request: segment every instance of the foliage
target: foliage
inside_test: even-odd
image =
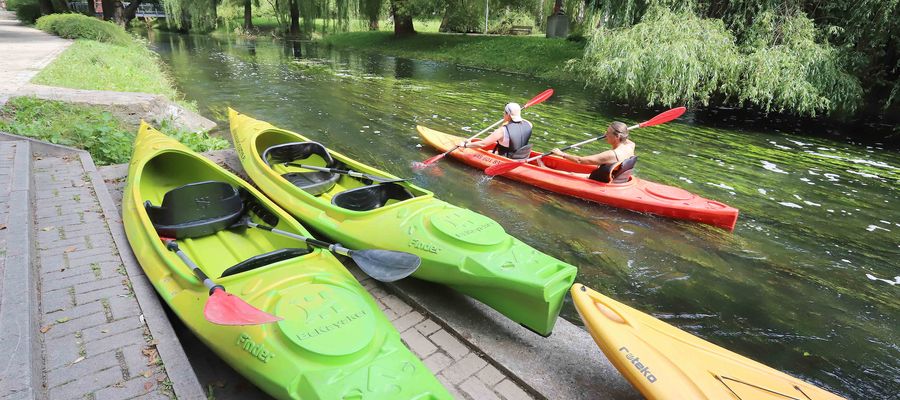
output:
[[[510,34],[514,26],[534,26],[534,20],[532,16],[525,12],[508,7],[501,10],[497,15],[494,15],[489,24],[489,33],[496,34]]]
[[[115,44],[115,45],[126,46],[133,43],[132,37],[121,27],[113,23],[80,14],[69,14],[53,14],[41,17],[36,22],[36,27],[46,32],[70,39],[86,39]]]
[[[760,14],[752,27],[745,31],[745,41],[739,46],[721,19],[700,18],[692,11],[673,12],[661,7],[655,7],[648,11],[641,22],[630,27],[612,30],[602,27],[591,36],[583,58],[569,63],[572,69],[583,74],[590,85],[596,86],[612,97],[644,101],[650,105],[673,105],[697,102],[707,105],[713,97],[719,102],[738,104],[750,103],[767,111],[776,110],[808,115],[838,111],[853,111],[860,100],[862,91],[858,81],[843,68],[837,52],[831,45],[816,42],[816,31],[812,21],[799,13],[785,18],[768,12]]]
[[[26,24],[34,24],[35,22],[42,14],[41,8],[38,0],[6,0],[6,9],[9,11],[15,11],[17,19]]]
[[[167,17],[166,22],[168,26],[181,30],[188,30],[202,32],[207,32],[212,30],[216,27],[217,17],[217,5],[220,0],[161,0]]]
[[[566,60],[579,56],[582,52],[583,46],[579,43],[555,40],[549,41],[541,37],[475,36],[422,33],[406,39],[395,39],[390,32],[353,32],[327,36],[323,39],[324,43],[337,47],[352,48],[406,57],[454,62],[465,65],[481,67],[495,70],[525,73],[550,78],[571,79],[571,74],[559,68]]]
[[[137,127],[129,126],[109,112],[99,107],[72,105],[63,102],[49,101],[21,97],[10,100],[0,114],[0,130],[20,135],[87,150],[99,165],[126,163],[130,158],[134,137]],[[161,130],[196,151],[206,151],[227,148],[229,143],[222,138],[212,137],[205,133],[194,133],[176,130],[163,126]]]
[[[659,104],[669,105],[695,101],[707,104],[713,95],[724,91],[726,95],[732,90],[738,62],[738,53],[732,36],[721,21],[699,18],[689,12],[675,13],[660,8],[654,13],[647,16],[642,22],[627,29],[611,30],[604,27],[595,31],[589,40],[582,60],[570,62],[570,67],[581,74],[588,84],[596,86],[612,97],[636,100],[641,99],[652,105]]]
[[[78,40],[33,79],[34,83],[80,89],[107,90],[160,94],[175,100],[179,95],[172,86],[169,78],[163,71],[157,54],[135,40],[131,46],[119,46],[87,40]]]

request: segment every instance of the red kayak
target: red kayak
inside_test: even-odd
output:
[[[588,174],[594,170],[593,166],[577,164],[554,156],[543,157],[544,168],[533,164],[526,164],[502,175],[504,177],[554,192],[629,210],[649,213],[671,218],[700,222],[730,230],[734,229],[739,211],[735,208],[713,200],[709,200],[679,188],[647,181],[633,176],[625,183],[601,183],[573,173]],[[460,148],[450,154],[457,159],[469,165],[482,170],[496,164],[509,163],[510,159],[489,152],[493,146],[482,149],[470,149]],[[426,143],[443,153],[467,138],[447,134],[422,126],[417,126],[418,133]],[[541,154],[533,151],[530,156],[536,156]]]

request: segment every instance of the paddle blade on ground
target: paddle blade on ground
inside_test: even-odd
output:
[[[364,272],[376,280],[384,282],[392,282],[407,277],[417,270],[421,263],[421,259],[416,255],[404,252],[376,249],[369,249],[367,250],[357,250],[351,251],[349,255]]]
[[[204,308],[204,316],[209,322],[220,325],[256,325],[275,322],[283,319],[260,310],[247,303],[239,297],[228,293],[220,287],[216,287],[208,299]]]
[[[507,162],[509,163],[496,164],[491,166],[484,170],[485,174],[489,176],[495,176],[504,174],[513,170],[520,166],[525,164],[525,162]]]

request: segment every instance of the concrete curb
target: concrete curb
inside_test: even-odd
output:
[[[106,222],[127,272],[147,325],[153,337],[159,342],[156,346],[161,357],[164,361],[167,374],[173,385],[173,389],[178,399],[206,399],[206,396],[177,336],[160,302],[155,290],[146,277],[143,270],[138,263],[127,240],[121,218],[103,179],[87,152],[76,149],[85,171],[89,174],[94,190],[102,209]]]
[[[34,255],[34,248],[32,240],[33,202],[31,164],[32,159],[29,141],[16,141],[11,188],[9,199],[8,236],[18,242],[13,246],[7,246],[6,263],[3,274],[2,307],[0,311],[0,353],[9,357],[2,367],[0,386],[0,395],[5,399],[25,399],[46,398],[41,390],[43,373],[39,329],[39,304],[36,271],[32,266]]]

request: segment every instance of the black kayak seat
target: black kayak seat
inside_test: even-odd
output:
[[[595,170],[589,175],[589,179],[605,183],[624,183],[628,182],[632,175],[637,161],[637,156],[632,156],[616,163],[602,165]]]
[[[356,211],[370,211],[384,206],[391,200],[401,201],[413,198],[414,196],[407,188],[402,185],[395,183],[382,183],[365,186],[341,192],[336,195],[332,198],[332,204],[345,209]]]
[[[244,204],[237,189],[226,182],[214,181],[204,181],[184,185],[170,190],[164,196],[160,206],[154,206],[149,200],[145,201],[145,209],[155,229],[160,236],[178,239],[200,237],[210,235],[227,228],[238,220],[244,212]]]
[[[244,215],[245,204],[238,190],[233,186],[225,182],[215,181],[204,181],[184,185],[168,191],[164,196],[161,206],[154,206],[149,200],[145,201],[145,208],[153,225],[160,237],[179,239],[203,237],[228,229]],[[220,277],[227,276],[247,271],[280,261],[308,254],[312,248],[283,248],[254,256],[226,269]],[[264,211],[272,213],[258,204],[256,207],[247,207],[257,213]],[[266,215],[260,217],[266,220]],[[277,223],[277,216],[273,222]]]
[[[272,146],[263,151],[262,158],[270,168],[274,164],[281,164],[291,162],[299,162],[316,156],[322,159],[328,168],[333,168],[336,163],[323,145],[316,142],[291,142]],[[314,196],[318,196],[331,190],[342,175],[336,173],[316,171],[308,172],[289,172],[281,176],[299,188]]]

